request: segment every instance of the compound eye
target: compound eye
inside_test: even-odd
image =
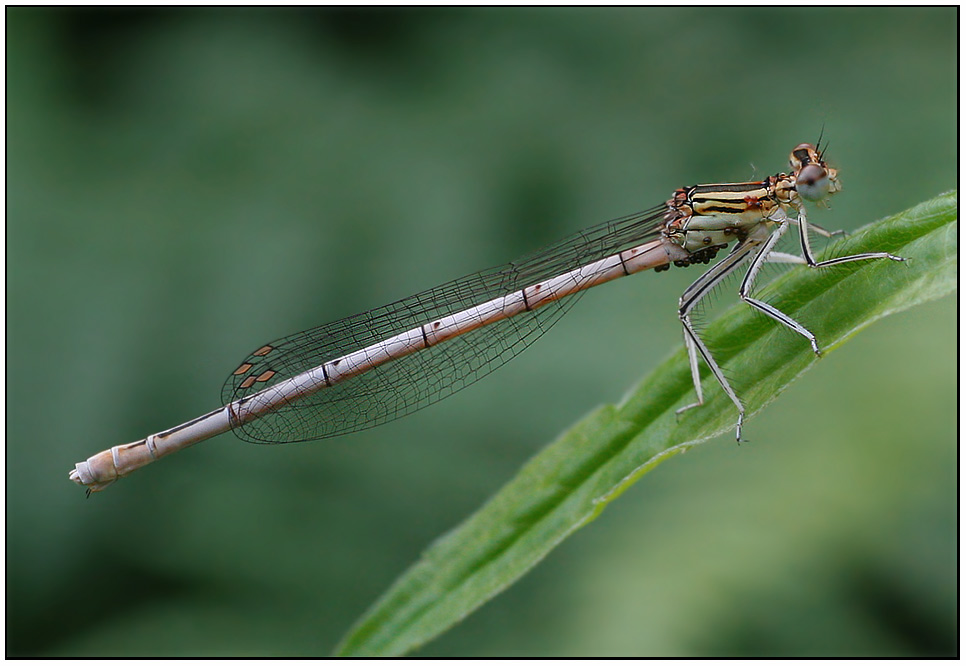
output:
[[[824,199],[829,195],[830,185],[830,180],[826,169],[816,164],[806,164],[797,175],[796,184],[796,189],[801,197],[809,201],[820,201]]]
[[[811,163],[815,163],[819,161],[816,149],[811,144],[803,143],[798,146],[792,151],[789,162],[792,171],[797,171],[806,165]]]

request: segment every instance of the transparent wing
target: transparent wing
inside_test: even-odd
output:
[[[416,327],[561,274],[639,244],[657,235],[656,222],[664,217],[665,205],[590,227],[512,263],[458,279],[385,306],[276,340],[251,353],[225,383],[221,394],[224,404],[236,401],[324,363]],[[402,417],[446,397],[485,376],[532,344],[575,303],[580,292],[534,310],[525,312],[382,365],[296,401],[235,429],[239,438],[256,443],[282,443],[315,440],[366,429]]]

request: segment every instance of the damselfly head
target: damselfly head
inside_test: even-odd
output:
[[[802,143],[792,151],[789,162],[796,181],[796,189],[800,196],[807,201],[820,202],[841,189],[837,176],[837,171],[827,166],[818,150],[812,144]]]

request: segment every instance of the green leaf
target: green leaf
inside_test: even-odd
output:
[[[435,542],[350,631],[336,650],[341,655],[402,655],[436,637],[517,580],[571,533],[593,520],[613,499],[662,461],[735,427],[736,410],[711,377],[704,376],[706,404],[676,417],[675,410],[695,399],[686,354],[682,348],[653,372],[620,405],[599,407],[526,464],[518,475],[464,523]],[[957,193],[951,192],[869,226],[830,249],[823,257],[883,250],[909,259],[901,264],[886,260],[852,263],[817,271],[795,267],[761,291],[762,297],[814,331],[824,352],[832,351],[874,320],[950,293],[956,288],[958,236]],[[743,378],[740,393],[750,416],[770,402],[796,378],[819,360],[805,341],[744,304],[736,304],[706,330],[705,337],[730,376]]]

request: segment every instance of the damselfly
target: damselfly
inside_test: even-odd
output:
[[[261,345],[231,373],[222,390],[223,407],[178,426],[96,454],[70,471],[70,479],[95,491],[161,457],[232,429],[243,440],[266,444],[321,439],[373,427],[415,411],[448,396],[499,367],[548,329],[585,289],[634,273],[709,263],[720,250],[734,243],[733,249],[690,286],[680,298],[678,309],[697,400],[678,412],[703,404],[698,359],[704,362],[738,411],[736,435],[740,442],[745,408],[691,321],[695,306],[723,279],[745,263],[749,264],[738,291],[742,301],[808,339],[815,354],[821,354],[816,338],[808,329],[770,304],[751,296],[755,281],[765,261],[805,264],[813,268],[871,259],[903,260],[883,251],[816,261],[809,246],[809,229],[827,237],[831,234],[807,222],[804,202],[822,203],[841,189],[836,170],[826,165],[819,147],[802,143],[790,153],[790,174],[780,173],[757,182],[699,185],[678,189],[666,204],[589,228],[510,264],[459,279],[395,303]],[[774,248],[791,223],[799,227],[801,256],[777,252]]]

